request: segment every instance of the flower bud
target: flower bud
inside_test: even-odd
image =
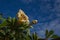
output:
[[[32,23],[32,24],[36,24],[38,21],[37,20],[33,20]]]

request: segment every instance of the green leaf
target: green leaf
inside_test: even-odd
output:
[[[17,19],[13,18],[12,19],[12,25],[16,24],[15,23],[15,20]]]
[[[21,27],[17,29],[24,30],[24,27]]]
[[[31,36],[27,35],[25,39],[26,40],[31,40]]]
[[[0,20],[3,19],[2,14],[1,12],[0,15]]]
[[[2,30],[0,30],[0,36],[4,36],[5,34],[6,33]]]
[[[50,36],[53,35],[54,31],[52,30],[50,30],[48,34],[48,37],[52,37]]]
[[[60,37],[56,35],[54,35],[50,38],[55,38],[53,39],[58,38]]]
[[[33,38],[33,40],[38,40],[38,38],[35,32],[32,36]]]
[[[47,29],[46,28],[46,32],[45,35],[47,39],[48,37],[48,33],[49,33]]]
[[[8,17],[6,21],[9,23],[11,23],[12,18],[10,17]]]
[[[7,23],[5,18],[0,25],[0,29],[2,27],[6,27]]]

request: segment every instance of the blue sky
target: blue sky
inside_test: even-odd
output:
[[[52,29],[56,32],[54,33],[60,36],[60,0],[0,0],[0,12],[3,13],[4,17],[9,17],[7,16],[15,17],[17,12],[18,12],[19,9],[22,9],[29,17],[30,22],[31,21],[35,19],[39,20],[38,21],[38,22],[36,25],[35,24],[33,29],[31,29],[32,34],[34,32],[35,32],[39,33],[37,34],[44,38],[45,37],[44,34],[45,36],[45,31],[46,29],[51,30]]]

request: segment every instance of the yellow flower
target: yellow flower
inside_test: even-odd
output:
[[[18,13],[17,14],[18,22],[19,24],[24,23],[29,24],[29,19],[27,15],[20,9]]]

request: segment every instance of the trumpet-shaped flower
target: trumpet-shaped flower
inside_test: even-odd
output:
[[[18,22],[19,24],[24,23],[29,24],[29,19],[27,15],[20,9],[18,13],[17,14]]]

